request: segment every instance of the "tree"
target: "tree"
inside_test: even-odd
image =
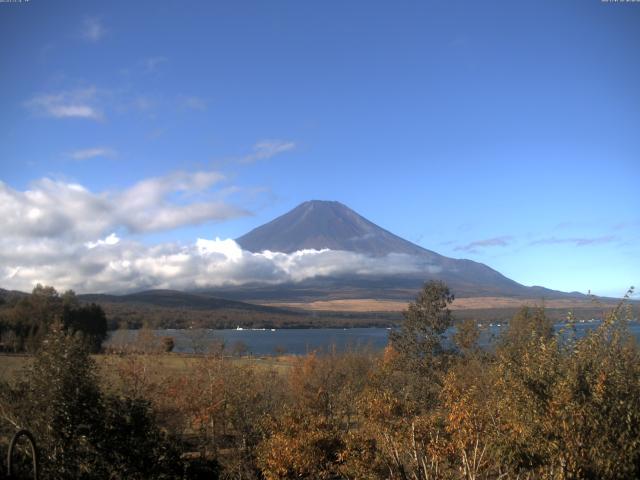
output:
[[[454,343],[463,355],[467,355],[474,352],[478,347],[477,343],[480,336],[480,332],[476,322],[474,319],[466,319],[456,325],[456,332],[453,337]]]
[[[11,330],[16,334],[14,349],[18,351],[26,350],[33,353],[37,350],[53,321],[61,315],[62,309],[62,302],[57,292],[53,287],[37,284],[34,288],[31,295],[21,298],[5,311],[3,315],[7,329]]]
[[[453,301],[454,297],[447,286],[442,281],[431,281],[426,283],[414,302],[410,303],[407,309],[403,313],[404,320],[400,332],[392,332],[390,339],[393,347],[408,361],[420,365],[431,361],[433,356],[442,350],[441,340],[444,333],[451,325],[452,321],[451,313],[448,307]]]
[[[43,457],[43,471],[45,478],[73,479],[86,477],[95,467],[99,460],[92,446],[91,435],[101,429],[99,423],[103,414],[100,402],[100,395],[94,362],[89,356],[86,346],[78,337],[70,335],[65,332],[61,323],[57,322],[51,325],[50,333],[45,337],[22,386],[24,394],[21,420],[23,425],[32,430],[38,440]]]
[[[439,405],[439,393],[445,374],[449,354],[443,344],[444,334],[453,322],[449,307],[454,297],[444,282],[432,281],[426,283],[414,302],[403,312],[404,320],[400,330],[391,334],[389,344],[358,400],[358,407],[365,420],[356,433],[347,437],[343,470],[356,478],[388,478],[424,480],[428,478],[441,478],[448,453],[445,442],[444,420]],[[371,461],[364,463],[357,461],[353,448],[366,457],[372,457]]]
[[[62,328],[72,333],[79,332],[86,341],[94,353],[100,351],[102,343],[107,335],[107,323],[106,316],[102,308],[96,304],[82,305],[73,291],[69,290],[60,296],[54,287],[37,284],[31,295],[21,298],[8,308],[3,311],[0,323],[2,332],[10,341],[9,347],[16,351],[23,351],[36,352],[52,324],[56,321],[61,321]]]
[[[147,400],[108,395],[103,398],[103,415],[101,429],[95,440],[95,447],[101,463],[93,474],[93,478],[108,478],[114,480],[135,480],[181,478],[179,454],[171,440],[159,429],[150,404]]]
[[[69,303],[64,305],[63,310],[63,322],[65,329],[72,333],[80,333],[87,343],[92,353],[96,353],[100,351],[103,343],[107,336],[107,320],[104,310],[98,305],[94,303],[84,306],[77,304]]]
[[[232,349],[232,354],[236,356],[241,357],[245,355],[248,351],[248,347],[246,343],[240,340],[238,340],[233,344]]]
[[[60,322],[54,322],[44,339],[24,380],[10,392],[12,398],[19,399],[13,406],[14,413],[10,416],[0,410],[5,418],[10,417],[16,427],[25,427],[32,431],[38,442],[42,463],[42,478],[55,480],[100,478],[121,479],[158,479],[179,478],[181,467],[175,446],[160,430],[148,401],[143,399],[103,394],[99,387],[97,368],[89,353],[88,345],[79,334],[69,334]]]
[[[533,338],[539,338],[545,340],[549,340],[554,336],[553,321],[547,317],[545,313],[544,307],[540,306],[532,308],[524,305],[509,322],[509,326],[502,335],[499,344],[502,349],[516,349],[523,345],[528,343]]]
[[[500,479],[500,472],[490,472],[490,470],[501,463],[500,457],[491,458],[491,436],[487,433],[491,428],[493,407],[492,403],[491,372],[487,361],[481,356],[472,354],[466,349],[463,356],[459,357],[446,375],[443,387],[440,393],[443,409],[446,413],[445,424],[445,431],[450,452],[450,463],[458,468],[463,474],[465,479],[493,478],[490,473]]]
[[[338,479],[339,454],[344,448],[341,434],[334,424],[320,416],[304,414],[297,410],[289,408],[273,421],[269,428],[270,434],[267,440],[259,445],[258,452],[258,464],[265,479],[270,480],[319,479]]]
[[[173,337],[163,337],[162,342],[162,346],[164,353],[168,353],[172,352],[175,346],[175,341]]]
[[[551,337],[542,317],[530,323],[521,336],[506,335],[519,341],[498,348],[493,389],[496,404],[488,410],[494,412],[496,429],[493,433],[496,454],[501,463],[517,473],[525,472],[545,478],[637,478],[640,473],[640,351],[626,329],[627,320],[621,317],[619,307],[606,317],[602,324],[581,338],[565,337],[558,334]],[[529,317],[522,312],[520,318],[509,328],[523,327],[519,322]]]
[[[344,462],[342,456],[346,449],[345,436],[352,430],[357,408],[355,400],[361,393],[368,377],[371,363],[368,355],[356,352],[337,354],[333,351],[325,355],[309,354],[296,360],[289,374],[289,401],[278,416],[269,416],[265,426],[268,434],[258,449],[258,461],[265,479],[305,478],[314,479],[344,478],[339,471]],[[355,444],[351,442],[350,456],[357,455]],[[353,464],[348,470],[353,470]]]
[[[452,325],[452,316],[448,307],[453,301],[454,297],[447,286],[441,281],[431,281],[426,283],[414,302],[410,303],[407,309],[403,313],[404,321],[399,331],[390,333],[390,346],[398,353],[396,367],[406,375],[406,386],[415,400],[420,398],[425,406],[432,404],[437,395],[436,388],[440,385],[446,358],[442,341],[445,331]]]

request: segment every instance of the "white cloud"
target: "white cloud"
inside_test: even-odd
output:
[[[26,240],[44,238],[62,238],[79,242],[92,241],[118,229],[139,233],[172,229],[187,225],[200,224],[209,221],[218,221],[245,215],[246,211],[217,200],[210,188],[224,179],[220,173],[206,172],[178,172],[162,177],[146,179],[123,191],[94,193],[80,185],[52,180],[45,178],[33,183],[30,189],[18,192],[0,181],[0,229],[5,237]]]
[[[96,42],[100,40],[105,34],[106,30],[99,18],[92,17],[88,17],[83,20],[81,30],[82,37],[87,40],[92,42]]]
[[[45,178],[34,183],[31,189],[24,191],[16,191],[0,181],[0,229],[5,237],[15,237],[28,239],[57,237],[82,238],[100,235],[107,228],[114,215],[115,206],[103,195],[93,194],[80,185],[58,182]]]
[[[296,146],[294,142],[279,140],[262,140],[254,145],[252,153],[241,158],[240,163],[252,163],[258,160],[267,159],[271,158],[281,153],[293,150]]]
[[[78,150],[74,151],[69,154],[69,158],[80,161],[100,157],[111,157],[115,156],[116,152],[112,149],[107,147],[97,147],[91,148]]]
[[[112,245],[116,245],[121,239],[114,233],[112,233],[104,239],[100,239],[94,242],[86,242],[85,245],[88,249],[92,249],[102,245],[106,245],[107,246]]]
[[[91,107],[86,105],[52,105],[50,109],[51,115],[60,118],[73,117],[101,119],[101,114]]]
[[[90,119],[100,121],[105,117],[97,105],[98,90],[94,87],[85,88],[66,91],[53,94],[45,94],[37,95],[26,102],[25,105],[39,115],[57,118],[75,118]]]
[[[5,288],[28,291],[37,283],[49,284],[61,289],[72,288],[80,292],[125,292],[153,288],[186,289],[252,283],[276,284],[286,282],[297,282],[318,276],[351,274],[372,275],[419,272],[429,268],[422,259],[403,254],[392,254],[386,257],[369,257],[353,252],[325,250],[303,250],[289,254],[274,252],[251,253],[243,250],[232,239],[216,240],[199,239],[192,245],[163,244],[148,247],[136,242],[123,241],[111,235],[105,239],[85,245],[69,246],[57,249],[55,244],[37,246],[9,255],[0,254],[0,284]],[[5,247],[7,239],[0,239],[0,247]]]
[[[24,106],[32,111],[35,115],[54,118],[75,118],[102,121],[107,118],[107,111],[111,115],[121,115],[136,112],[151,115],[163,105],[162,98],[152,94],[132,90],[128,88],[99,88],[95,86],[63,90],[55,92],[49,92],[39,93],[24,102]]]
[[[221,254],[231,261],[237,261],[241,260],[243,256],[243,252],[240,246],[232,239],[220,240],[217,236],[215,240],[197,239],[196,244],[196,248],[199,255],[205,256],[213,254]]]
[[[300,281],[319,276],[402,274],[437,270],[424,259],[403,254],[391,254],[385,257],[369,257],[360,253],[329,250],[303,250],[291,253],[271,252],[252,253],[244,250],[232,239],[200,239],[188,244],[164,243],[149,246],[131,238],[130,234],[170,229],[245,215],[245,211],[216,200],[212,190],[224,179],[218,172],[205,171],[201,172],[178,172],[165,176],[146,179],[122,191],[93,192],[81,185],[45,179],[34,182],[28,190],[20,191],[0,183],[0,287],[28,291],[37,283],[49,284],[61,289],[72,288],[80,292],[121,292],[152,288],[184,289],[260,282],[270,284]]]

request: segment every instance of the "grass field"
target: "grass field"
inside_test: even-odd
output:
[[[33,357],[29,355],[7,354],[0,354],[0,380],[13,381],[19,377],[20,372],[32,362]]]
[[[456,298],[450,308],[454,310],[490,309],[518,308],[524,305],[532,306],[544,304],[545,307],[554,309],[563,308],[567,310],[591,308],[595,305],[591,299],[563,299],[547,300],[528,298],[488,297],[470,297],[466,298]],[[341,299],[321,301],[303,302],[272,303],[268,305],[315,311],[369,312],[400,312],[407,308],[408,303],[403,301],[371,299]],[[606,302],[601,305],[609,308],[615,306],[615,302]]]
[[[164,354],[135,355],[121,356],[113,354],[101,354],[92,356],[101,371],[103,378],[107,378],[112,375],[114,364],[125,359],[142,359],[154,365],[154,370],[161,371],[166,375],[175,376],[188,375],[189,371],[196,367],[198,363],[203,361],[204,357],[191,355],[175,354]],[[252,366],[256,368],[272,369],[280,373],[286,372],[293,364],[295,357],[288,355],[281,356],[257,357],[229,357],[230,361],[239,366]],[[24,369],[28,367],[33,360],[33,356],[22,354],[0,354],[0,380],[13,382],[18,379]]]

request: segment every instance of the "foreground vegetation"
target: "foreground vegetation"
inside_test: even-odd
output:
[[[93,360],[84,334],[53,321],[26,372],[0,385],[0,413],[3,442],[19,426],[31,429],[39,441],[44,478],[107,478],[364,479],[545,479],[638,478],[640,474],[640,348],[626,330],[626,312],[623,304],[609,313],[601,325],[581,339],[572,335],[571,321],[563,335],[556,335],[543,309],[523,308],[516,314],[492,351],[478,349],[476,321],[459,324],[454,350],[445,348],[441,337],[452,321],[449,305],[453,297],[442,283],[429,283],[404,314],[403,326],[383,353],[361,351],[290,358],[286,369],[229,359],[214,344],[203,357],[187,359],[190,368],[170,368],[174,361],[144,348],[144,337],[137,354],[114,354],[102,357],[100,367]]]

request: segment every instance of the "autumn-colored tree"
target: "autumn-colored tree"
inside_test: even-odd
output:
[[[278,413],[270,416],[266,426],[267,437],[259,447],[258,462],[266,478],[336,478],[344,463],[341,459],[345,452],[345,439],[355,425],[357,405],[354,401],[360,394],[366,383],[371,365],[370,356],[365,352],[350,352],[340,355],[333,350],[323,355],[312,353],[296,361],[289,375],[290,402]]]
[[[547,316],[543,306],[532,307],[526,306],[522,306],[510,321],[507,329],[503,331],[499,340],[498,345],[503,354],[507,354],[510,349],[515,353],[534,338],[546,341],[552,338],[554,334],[553,323]]]
[[[231,350],[232,354],[236,356],[241,357],[247,354],[248,350],[248,347],[246,343],[240,340],[237,341],[233,343]]]
[[[443,284],[429,284],[405,313],[405,325],[381,354],[360,351],[315,353],[292,359],[275,371],[265,361],[225,357],[223,348],[211,349],[201,356],[164,355],[158,348],[158,338],[149,331],[141,333],[138,352],[102,357],[100,378],[81,336],[53,319],[54,330],[40,341],[41,348],[25,381],[18,385],[0,381],[0,416],[14,427],[33,428],[45,454],[45,478],[216,478],[245,480],[272,479],[422,480],[433,479],[551,479],[640,478],[640,351],[626,329],[630,317],[622,305],[588,334],[578,339],[571,324],[556,333],[543,308],[520,309],[493,349],[479,349],[477,323],[470,321],[457,324],[452,349],[442,337],[452,318],[448,309],[452,297]],[[44,290],[42,300],[77,308],[72,293],[55,299]]]
[[[444,333],[453,321],[448,308],[454,297],[443,282],[428,282],[403,314],[404,321],[400,330],[391,334],[389,345],[374,368],[362,393],[357,399],[362,421],[356,438],[348,444],[345,453],[346,464],[342,469],[363,476],[375,477],[383,464],[386,478],[399,479],[411,478],[420,480],[442,475],[448,464],[449,449],[444,428],[444,417],[439,404],[439,392],[447,368],[449,354],[444,346]],[[356,461],[354,455],[349,453],[350,445],[360,448],[364,446],[375,450],[376,462],[369,462],[370,468]]]
[[[270,437],[258,448],[258,464],[266,480],[305,479],[327,479],[336,478],[338,471],[338,461],[340,453],[344,448],[340,433],[334,424],[319,416],[305,414],[292,408],[288,408],[269,425]]]
[[[419,378],[405,370],[397,367],[400,354],[390,345],[374,365],[365,387],[357,400],[361,421],[355,434],[347,437],[346,446],[343,456],[345,463],[340,469],[351,478],[424,479],[441,477],[446,467],[449,454],[442,412],[430,401],[430,408],[425,408],[425,403],[414,394],[420,388],[413,385]],[[355,453],[364,449],[363,454],[375,458],[375,461],[361,463]]]
[[[168,353],[172,352],[175,346],[175,341],[173,337],[163,337],[162,340],[162,348],[165,353]]]
[[[463,355],[468,355],[473,353],[477,353],[478,347],[478,341],[480,337],[480,331],[476,322],[474,319],[467,319],[456,324],[456,331],[453,337],[454,344]]]
[[[626,320],[620,316],[621,309],[616,309],[593,331],[579,339],[566,335],[549,336],[537,328],[538,323],[534,322],[530,331],[518,336],[522,342],[499,349],[495,372],[496,376],[494,385],[497,428],[491,432],[502,463],[514,472],[528,472],[552,478],[636,478],[640,472],[640,355],[636,342],[630,341],[626,326]]]
[[[461,473],[465,480],[484,478],[490,474],[499,477],[502,472],[493,468],[500,463],[499,459],[492,458],[493,450],[492,438],[489,432],[492,428],[493,417],[492,390],[492,377],[486,357],[476,355],[459,360],[447,373],[441,393],[445,418],[445,429],[450,451],[449,463],[451,467]]]

